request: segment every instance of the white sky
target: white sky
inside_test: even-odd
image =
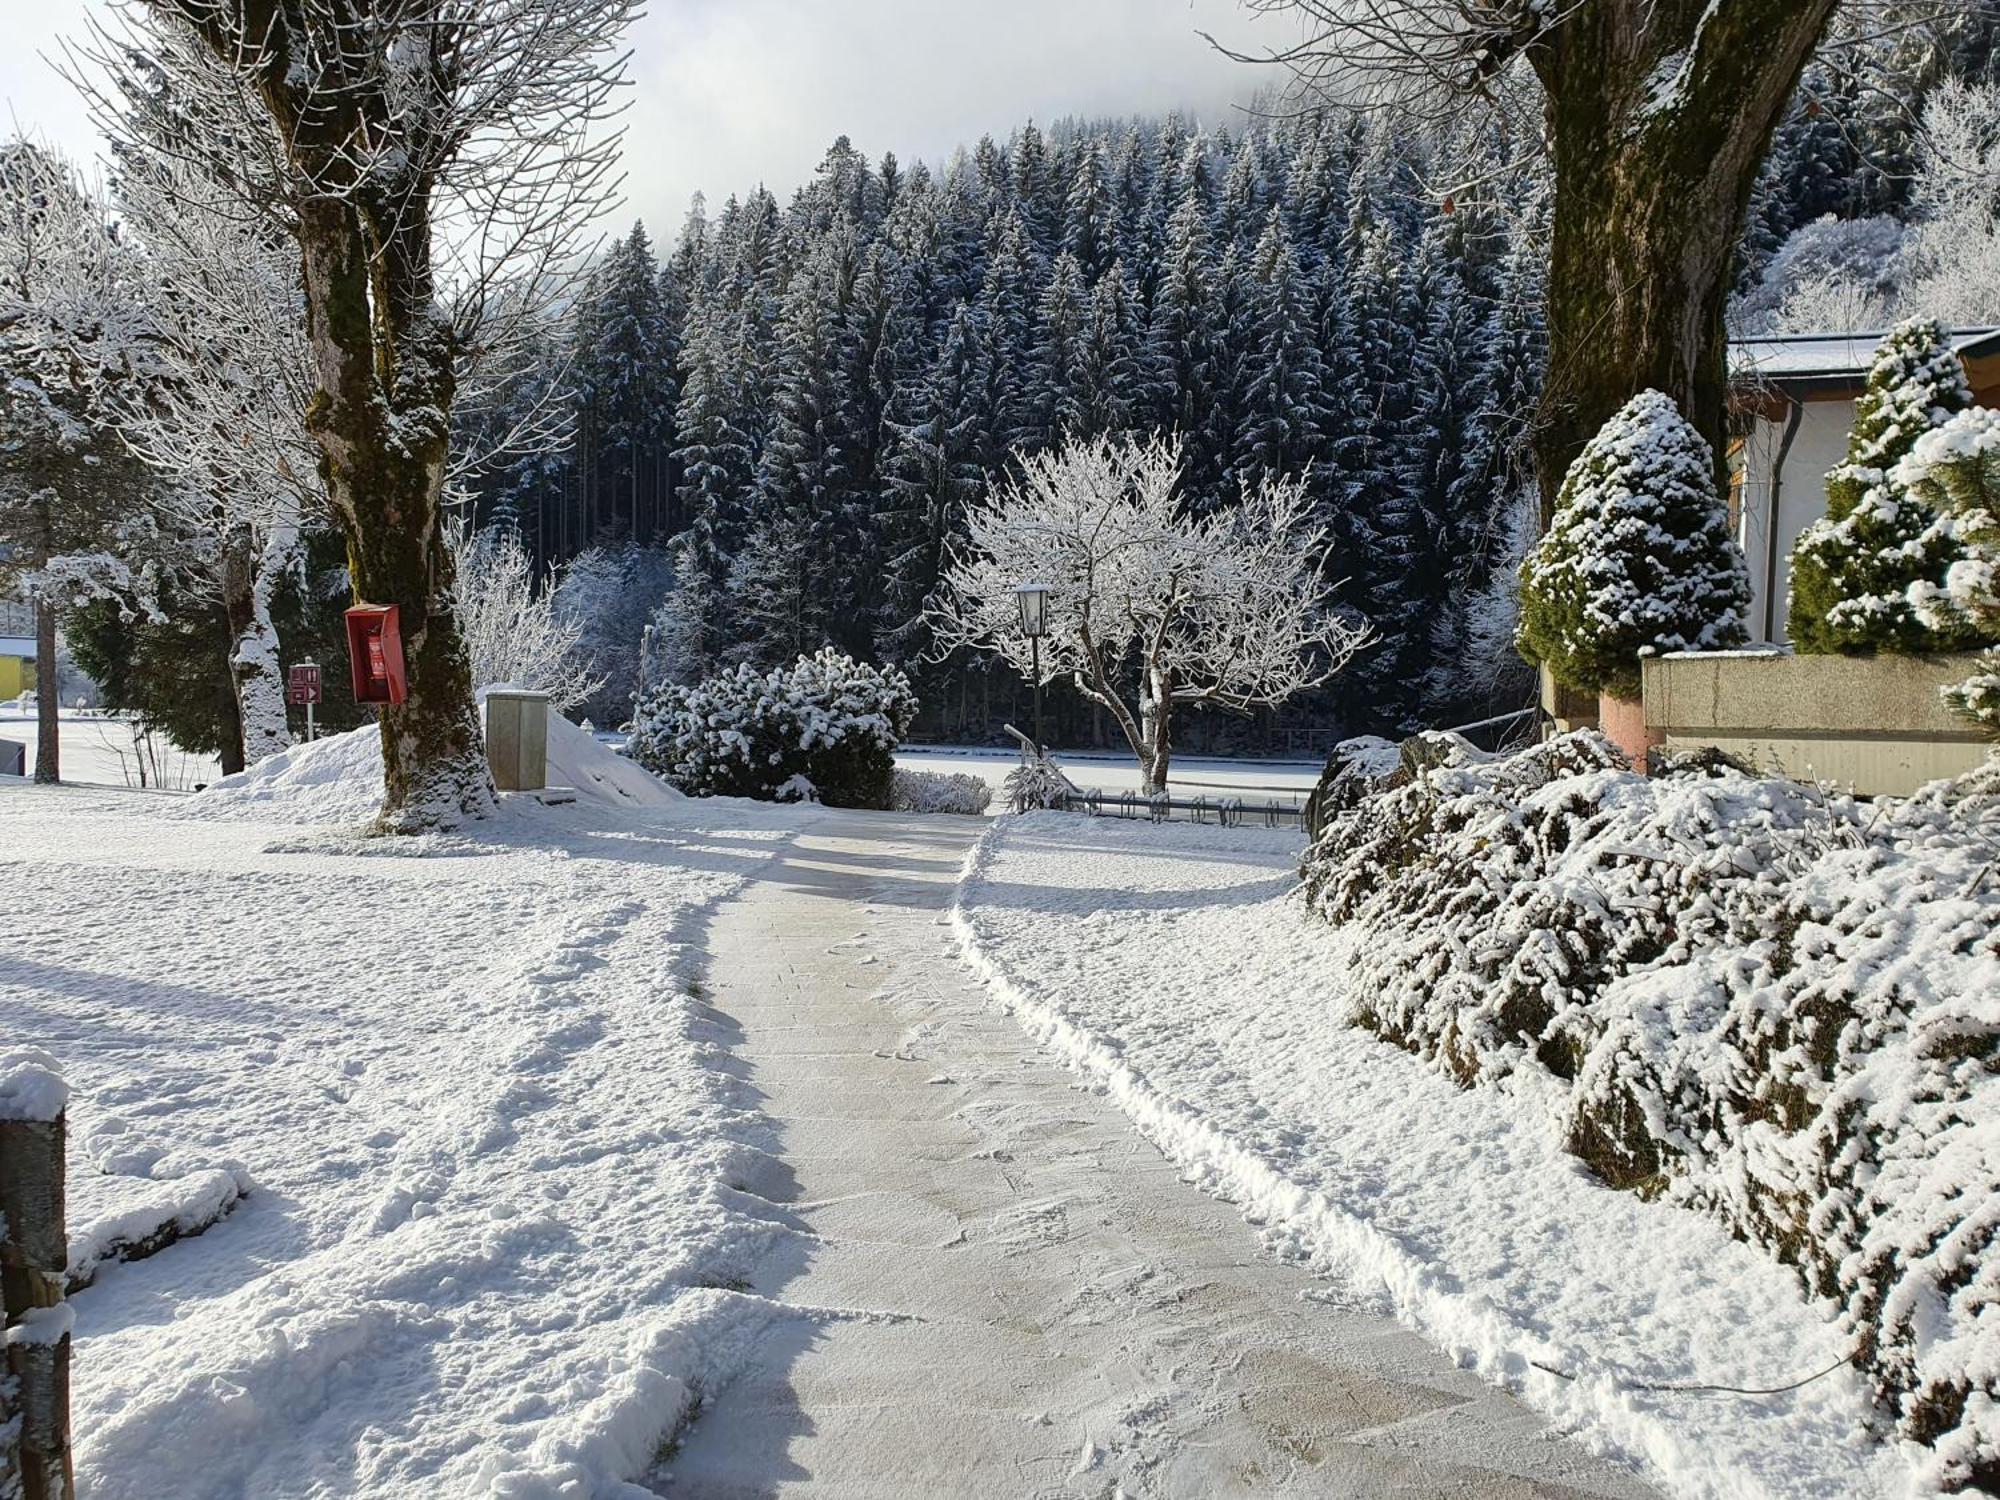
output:
[[[1274,79],[1271,70],[1231,62],[1210,49],[1198,30],[1248,50],[1280,41],[1285,22],[1242,12],[1234,0],[652,0],[650,13],[635,25],[626,160],[628,206],[620,219],[643,215],[658,241],[672,238],[695,189],[705,190],[712,206],[762,180],[783,200],[809,175],[835,136],[844,133],[872,160],[891,149],[906,163],[919,157],[935,162],[987,131],[1000,138],[1020,121],[1186,108],[1214,121]],[[96,153],[95,137],[83,108],[47,60],[102,0],[0,0],[0,105],[13,126],[84,159]]]

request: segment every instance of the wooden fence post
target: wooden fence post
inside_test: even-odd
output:
[[[0,1108],[0,1300],[4,1300],[6,1372],[12,1395],[0,1388],[0,1434],[8,1433],[18,1418],[18,1436],[0,1443],[0,1496],[18,1493],[26,1500],[74,1500],[74,1482],[70,1446],[69,1380],[71,1312],[63,1297],[67,1255],[64,1204],[65,1132],[61,1083],[50,1073],[42,1090],[27,1090],[55,1103],[51,1118],[11,1118],[15,1111]]]

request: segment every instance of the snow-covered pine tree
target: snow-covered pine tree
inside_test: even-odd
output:
[[[1084,413],[1083,366],[1088,327],[1087,295],[1083,268],[1077,257],[1066,250],[1056,258],[1040,303],[1035,356],[1030,372],[1026,404],[1034,416],[1020,431],[1016,445],[1038,448],[1050,446],[1079,429]]]
[[[643,691],[663,682],[686,686],[697,683],[722,671],[730,633],[727,596],[697,548],[693,532],[684,532],[668,545],[672,586],[651,614],[644,639],[648,664]]]
[[[887,465],[885,502],[880,516],[886,561],[884,600],[877,638],[885,657],[916,673],[931,643],[924,608],[945,568],[952,544],[963,535],[966,514],[985,486],[983,459],[990,446],[982,397],[986,382],[980,363],[982,347],[971,310],[961,302],[951,318],[940,353],[928,372],[905,387],[895,427],[896,443]]]
[[[1114,261],[1091,291],[1075,389],[1076,431],[1085,436],[1128,433],[1138,424],[1145,400],[1144,338],[1137,291],[1127,276],[1122,261]]]
[[[1081,146],[1066,198],[1063,249],[1075,259],[1085,282],[1095,281],[1118,255],[1116,212],[1102,144],[1087,140]]]
[[[1325,373],[1314,328],[1315,296],[1276,209],[1268,217],[1252,262],[1250,364],[1244,406],[1234,430],[1230,474],[1237,487],[1254,486],[1263,479],[1303,471],[1320,448],[1327,418],[1324,387]]]
[[[673,447],[675,333],[662,297],[657,261],[643,224],[637,222],[625,237],[616,241],[594,275],[575,328],[572,372],[580,437],[587,450],[579,455],[588,488],[586,534],[619,530],[644,541],[668,528],[671,487],[667,459]]]
[[[672,456],[681,478],[675,508],[692,537],[693,551],[714,582],[726,576],[727,561],[741,545],[749,525],[743,508],[755,465],[752,438],[742,425],[744,403],[733,331],[740,325],[720,296],[712,292],[701,296],[691,314],[682,339],[682,382],[675,422],[680,445]]]
[[[1878,351],[1856,410],[1846,461],[1827,475],[1828,515],[1804,529],[1793,548],[1788,632],[1800,651],[1812,653],[1937,652],[1975,643],[1976,634],[1957,626],[1934,627],[1919,616],[1908,595],[1912,585],[1939,583],[1962,554],[1950,520],[1898,485],[1892,471],[1924,435],[1973,404],[1963,369],[1938,323],[1913,319],[1894,328]]]
[[[1643,658],[1670,651],[1726,649],[1743,643],[1748,595],[1747,568],[1729,529],[1726,503],[1715,488],[1713,458],[1706,442],[1666,394],[1647,390],[1632,398],[1592,439],[1564,479],[1551,528],[1523,562],[1519,643],[1523,655],[1575,690],[1638,700]]]

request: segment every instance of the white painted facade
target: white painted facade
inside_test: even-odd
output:
[[[1737,534],[1751,569],[1752,601],[1748,624],[1752,642],[1784,644],[1790,596],[1789,557],[1801,530],[1826,513],[1826,474],[1844,460],[1857,403],[1882,332],[1817,335],[1790,335],[1737,340],[1730,347],[1732,400],[1743,442],[1731,459],[1738,476],[1732,498]],[[1950,336],[1981,404],[2000,407],[2000,329],[1955,329]]]

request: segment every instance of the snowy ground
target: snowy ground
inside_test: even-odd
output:
[[[752,808],[621,811],[591,796],[559,808],[516,798],[474,837],[366,844],[285,821],[280,804],[12,785],[0,791],[0,865],[13,941],[0,956],[0,1033],[53,1052],[72,1084],[73,1256],[102,1250],[120,1213],[160,1216],[249,1189],[220,1223],[138,1262],[106,1265],[74,1300],[78,1332],[74,1401],[80,1487],[84,1496],[611,1495],[650,1461],[693,1393],[720,1379],[773,1306],[734,1290],[773,1232],[770,1206],[730,1186],[756,1171],[757,1150],[742,1143],[750,1102],[726,1067],[727,1034],[691,990],[700,921],[767,860],[789,824]]]
[[[161,736],[153,735],[143,748],[136,740],[130,720],[111,715],[65,711],[60,716],[61,771],[66,782],[86,785],[136,787],[142,784],[180,791],[216,781],[222,773],[215,758],[181,751]],[[0,708],[0,737],[25,745],[25,774],[32,776],[36,760],[37,727],[32,712],[23,713],[10,702]]]
[[[1178,796],[1232,796],[1255,802],[1274,801],[1290,806],[1302,804],[1316,784],[1323,764],[1318,761],[1285,761],[1174,756],[1170,763],[1169,786]],[[1018,755],[990,747],[904,746],[897,751],[896,764],[911,769],[979,774],[997,788],[1019,761]],[[1137,763],[1129,754],[1058,751],[1057,760],[1074,783],[1085,790],[1137,792],[1140,785]]]
[[[1176,825],[1121,824],[1045,814],[995,825],[969,862],[954,918],[966,953],[1030,1032],[1113,1098],[1190,1178],[1237,1203],[1281,1251],[1309,1262],[1364,1304],[1388,1310],[1600,1451],[1633,1460],[1667,1492],[1687,1497],[1872,1496],[1900,1493],[1907,1473],[1897,1452],[1869,1439],[1870,1409],[1858,1380],[1843,1368],[1786,1395],[1647,1390],[1658,1386],[1778,1387],[1835,1366],[1848,1352],[1823,1311],[1805,1303],[1790,1272],[1703,1218],[1598,1186],[1540,1122],[1552,1114],[1494,1090],[1464,1093],[1418,1062],[1341,1020],[1339,935],[1304,918],[1295,893],[1296,836]]]

